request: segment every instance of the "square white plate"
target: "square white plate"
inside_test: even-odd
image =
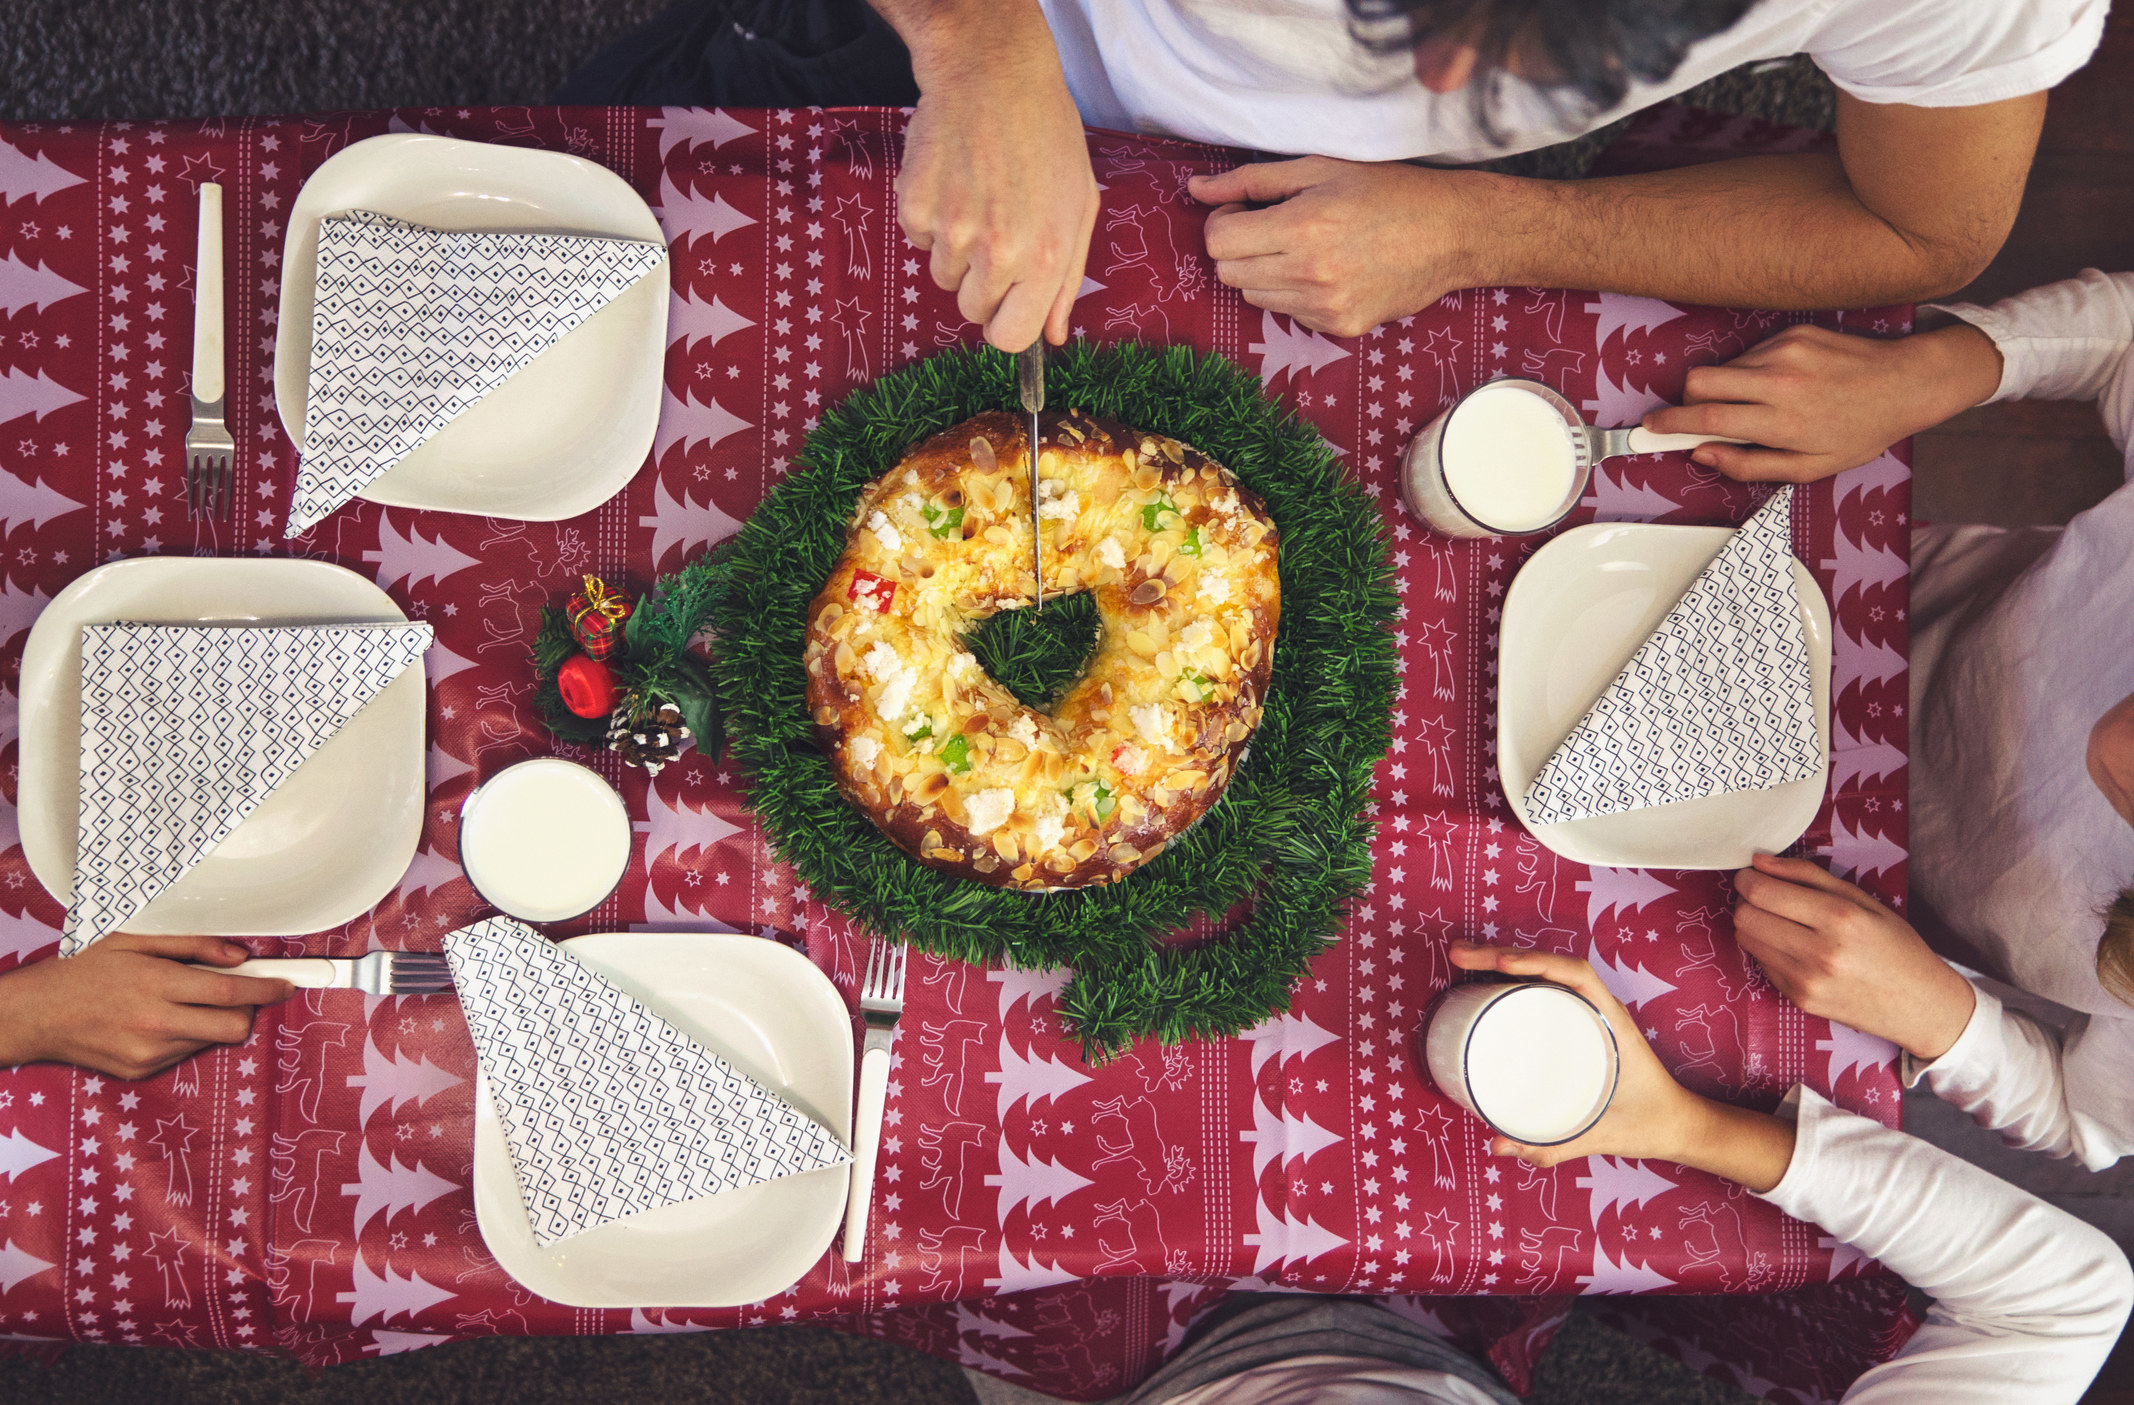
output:
[[[498,1264],[521,1284],[551,1301],[582,1307],[717,1307],[759,1302],[797,1282],[827,1251],[844,1218],[850,1166],[829,1168],[649,1210],[542,1248],[527,1216],[500,1117],[485,1085],[478,1080],[473,1189],[479,1230]],[[771,939],[712,933],[587,934],[561,943],[572,954],[681,1031],[849,1142],[854,1055],[851,1016],[831,981],[805,956]]]
[[[293,936],[333,928],[373,908],[401,879],[418,846],[425,803],[425,677],[419,662],[403,673],[303,764],[222,842],[122,929],[130,932]],[[329,562],[278,559],[140,558],[108,564],[72,582],[47,605],[30,632],[22,657],[18,818],[24,854],[38,880],[63,907],[71,902],[79,813],[81,626],[99,623],[270,625],[405,622],[406,617],[373,582]]]
[[[670,271],[665,261],[357,495],[378,504],[530,520],[565,520],[596,508],[627,484],[643,464],[654,440],[664,381]],[[585,234],[666,243],[646,202],[618,175],[589,161],[557,153],[413,134],[394,134],[357,142],[325,161],[304,184],[291,210],[285,242],[275,362],[276,404],[289,439],[301,449],[308,393],[319,223],[325,216],[363,208],[436,229]]]
[[[1529,821],[1522,805],[1525,793],[1548,758],[1733,533],[1731,528],[1612,523],[1573,528],[1542,546],[1519,572],[1506,595],[1500,632],[1498,764],[1501,781],[1515,813],[1537,840],[1568,859],[1592,865],[1672,869],[1730,869],[1745,866],[1756,851],[1780,852],[1803,833],[1820,808],[1828,773],[1830,733],[1831,622],[1828,605],[1809,571],[1796,560],[1794,566],[1807,642],[1822,764],[1815,776],[1767,790],[1732,793],[1556,824]]]

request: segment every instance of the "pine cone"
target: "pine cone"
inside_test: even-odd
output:
[[[608,735],[608,747],[628,764],[640,767],[655,776],[667,763],[677,759],[684,745],[692,739],[692,732],[683,722],[680,709],[674,703],[664,703],[633,719],[628,704],[617,708],[612,715]]]

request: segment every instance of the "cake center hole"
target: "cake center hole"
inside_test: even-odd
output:
[[[1028,707],[1047,709],[1083,672],[1097,644],[1098,619],[1094,595],[1085,592],[1063,597],[1049,597],[1042,612],[1032,607],[998,611],[965,636],[964,643],[986,672]]]

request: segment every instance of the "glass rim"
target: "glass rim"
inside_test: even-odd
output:
[[[1564,1145],[1590,1132],[1611,1105],[1620,1081],[1620,1047],[1611,1024],[1594,1003],[1572,987],[1540,977],[1515,978],[1501,982],[1501,988],[1486,1001],[1473,1019],[1460,1048],[1460,1075],[1475,1115],[1497,1134],[1525,1147],[1552,1147]],[[1559,992],[1574,999],[1591,1014],[1604,1034],[1608,1066],[1607,1086],[1588,1118],[1567,1135],[1547,1141],[1530,1140],[1507,1130],[1481,1109],[1468,1080],[1469,1057],[1473,1040],[1489,1010],[1516,993],[1536,988]]]
[[[1575,466],[1575,487],[1562,509],[1545,523],[1533,527],[1514,529],[1497,526],[1482,519],[1462,501],[1444,470],[1442,435],[1432,455],[1436,472],[1448,500],[1466,521],[1484,532],[1497,537],[1522,537],[1539,535],[1560,526],[1576,510],[1592,480],[1593,462],[1578,431],[1588,428],[1582,416],[1566,397],[1547,384],[1520,377],[1498,376],[1467,391],[1442,413],[1448,432],[1454,417],[1471,399],[1494,386],[1512,386],[1530,392],[1550,405],[1563,419],[1571,441]]]

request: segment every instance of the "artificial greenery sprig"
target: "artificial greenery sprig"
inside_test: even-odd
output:
[[[840,557],[857,494],[919,441],[981,412],[1018,406],[1012,359],[989,351],[952,351],[886,376],[825,416],[804,446],[798,471],[781,480],[736,535],[702,587],[716,638],[711,668],[753,808],[777,852],[815,892],[867,927],[962,961],[1074,969],[1057,1007],[1093,1058],[1110,1057],[1137,1036],[1174,1041],[1232,1035],[1287,1005],[1293,985],[1338,931],[1346,902],[1368,881],[1370,824],[1363,817],[1375,766],[1387,749],[1396,670],[1388,624],[1396,606],[1382,525],[1370,498],[1339,470],[1318,432],[1267,400],[1250,372],[1189,350],[1082,346],[1054,355],[1047,369],[1047,400],[1182,440],[1219,460],[1262,497],[1280,532],[1281,620],[1262,722],[1221,800],[1157,858],[1114,885],[1035,895],[987,887],[919,865],[842,798],[812,732],[802,658],[810,603]],[[1027,702],[1048,700],[1080,669],[1089,651],[1088,606],[1070,597],[1044,612],[1011,611],[973,632],[972,647],[989,672]]]

